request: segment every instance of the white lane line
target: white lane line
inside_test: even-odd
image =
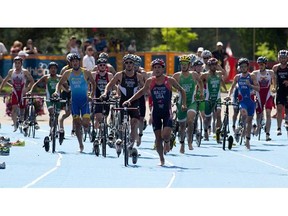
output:
[[[32,186],[47,176],[58,169],[61,165],[62,155],[61,153],[57,153],[58,155],[58,157],[55,167],[54,167],[48,171],[46,172],[42,175],[37,178],[30,183],[24,186],[23,188],[28,188]]]
[[[174,172],[172,172],[172,176],[168,183],[168,185],[164,188],[170,188],[172,185],[176,177],[176,173]],[[159,156],[155,154],[144,151],[141,151],[141,153],[145,153],[146,154],[154,157],[155,158],[159,158]],[[171,165],[169,166],[174,166],[174,164],[166,159],[165,158],[165,163]]]
[[[239,153],[232,151],[230,151],[231,153],[244,157],[254,160],[267,165],[272,167],[283,171],[288,172],[288,169],[278,166],[263,160],[253,157]]]

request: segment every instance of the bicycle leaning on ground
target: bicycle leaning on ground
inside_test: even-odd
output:
[[[225,98],[223,102],[218,102],[217,104],[223,105],[225,106],[224,117],[219,130],[219,127],[216,131],[216,139],[217,143],[221,143],[220,139],[220,135],[223,139],[222,143],[223,145],[223,150],[225,150],[226,140],[227,138],[228,142],[228,149],[230,150],[232,149],[233,141],[233,136],[230,135],[228,138],[228,134],[230,133],[229,124],[229,106],[236,106],[237,104],[230,101],[229,102],[230,98],[228,97],[226,98]]]
[[[60,112],[61,108],[60,107],[60,103],[66,103],[67,101],[62,99],[59,97],[52,97],[49,99],[45,101],[50,102],[53,104],[53,112],[49,117],[50,130],[50,134],[44,138],[44,143],[43,147],[44,147],[46,152],[48,152],[50,148],[50,141],[52,144],[52,153],[55,153],[56,147],[56,140],[59,133],[59,142],[60,146],[63,142],[64,138],[64,131],[60,133],[58,131],[59,123],[58,119]],[[50,139],[49,137],[50,135]]]

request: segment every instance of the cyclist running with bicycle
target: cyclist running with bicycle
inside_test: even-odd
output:
[[[46,98],[49,100],[54,92],[55,92],[57,83],[58,83],[61,77],[61,75],[59,75],[58,76],[57,71],[59,67],[57,63],[55,62],[51,62],[48,64],[49,74],[43,76],[38,80],[34,83],[29,92],[26,93],[29,95],[31,95],[35,86],[36,86],[40,83],[44,83],[45,84],[46,92]],[[50,128],[52,126],[51,117],[52,115],[53,117],[54,109],[52,102],[46,101],[46,103],[49,115],[49,124]],[[64,137],[64,132],[63,122],[64,121],[60,122],[60,126],[59,133],[63,133],[62,135],[59,135]],[[61,109],[61,105],[59,103],[57,106],[59,109],[60,110]]]
[[[283,107],[285,110],[286,115],[285,118],[285,126],[288,132],[288,63],[287,65],[288,59],[288,51],[286,50],[280,50],[278,53],[278,59],[279,63],[273,66],[272,70],[274,71],[276,82],[277,89],[276,96],[277,117],[277,136],[282,135],[281,129],[282,119],[283,121],[282,115]]]
[[[66,100],[66,104],[61,104],[61,109],[64,109],[65,112],[61,117],[59,121],[59,123],[60,127],[64,129],[64,120],[70,116],[71,112],[71,91],[69,86],[69,82],[68,81],[62,85],[61,94],[60,92],[61,98],[61,99]],[[61,69],[60,73],[61,77],[67,69],[68,70],[72,68],[71,61],[74,54],[75,53],[69,53],[68,55],[67,53],[66,60],[67,64]],[[72,127],[71,134],[72,136],[75,135],[74,124]]]
[[[13,59],[13,63],[15,64],[15,69],[11,69],[9,70],[7,75],[3,80],[0,86],[0,92],[4,86],[10,79],[12,83],[12,114],[11,116],[13,121],[14,129],[13,133],[14,132],[16,131],[18,127],[17,118],[17,112],[18,106],[20,109],[20,118],[22,122],[24,119],[25,105],[26,107],[25,100],[23,100],[23,96],[28,92],[34,83],[34,80],[32,76],[29,71],[23,68],[22,67],[23,63],[23,59],[21,57],[17,56]],[[29,83],[27,87],[26,88],[26,84],[27,80]]]
[[[136,100],[149,91],[151,92],[152,102],[152,125],[156,140],[155,139],[157,152],[160,158],[160,166],[164,166],[165,164],[164,154],[170,151],[170,141],[172,125],[172,109],[171,105],[172,91],[172,87],[176,88],[181,94],[182,99],[183,98],[182,109],[184,112],[187,108],[186,105],[186,95],[185,91],[174,78],[164,75],[165,66],[165,62],[161,59],[156,59],[151,62],[153,72],[153,76],[147,79],[144,86],[135,94],[130,98],[122,104],[131,105]]]
[[[180,136],[180,153],[185,154],[185,146],[184,142],[186,134],[186,126],[187,128],[187,138],[188,146],[189,150],[193,150],[192,142],[193,124],[196,112],[196,103],[194,102],[196,94],[196,86],[199,86],[200,94],[200,98],[204,98],[203,87],[203,83],[198,73],[194,71],[189,70],[191,62],[191,58],[187,55],[183,55],[179,57],[180,67],[181,65],[181,71],[174,73],[173,77],[180,85],[184,89],[186,93],[186,99],[187,111],[182,111],[181,108],[183,100],[180,93],[179,102],[177,108],[177,115],[179,124]]]
[[[118,91],[120,98],[119,105],[123,108],[123,102],[131,98],[137,91],[140,88],[144,85],[143,78],[142,74],[138,73],[134,70],[135,58],[133,54],[127,54],[122,58],[125,69],[122,71],[117,72],[114,76],[109,82],[104,91],[101,97],[106,98],[109,91],[118,83]],[[128,145],[129,152],[133,148],[136,137],[137,130],[139,122],[140,115],[138,110],[129,110],[128,115],[130,116],[131,130],[130,142]],[[132,103],[132,107],[139,107],[139,100],[137,100]],[[121,115],[121,119],[123,119],[122,114]]]
[[[256,77],[257,81],[259,84],[260,88],[259,93],[257,90],[256,93],[256,114],[257,128],[254,134],[255,135],[257,136],[260,130],[261,124],[262,124],[261,120],[262,118],[262,122],[264,118],[263,113],[265,107],[266,117],[266,123],[265,127],[266,137],[266,141],[270,141],[271,140],[270,136],[271,120],[271,111],[274,106],[275,109],[274,99],[272,95],[270,89],[273,82],[273,86],[274,86],[272,90],[275,92],[275,78],[273,70],[270,70],[266,69],[266,65],[268,61],[266,57],[262,56],[260,56],[257,60],[257,62],[259,66],[259,70],[256,70],[252,72]]]
[[[248,72],[249,60],[246,58],[240,58],[238,62],[238,65],[241,71],[241,73],[236,75],[231,86],[227,99],[231,99],[231,95],[237,83],[238,84],[239,102],[239,107],[242,118],[242,121],[245,129],[246,135],[246,141],[245,145],[248,151],[249,149],[250,151],[250,137],[251,133],[252,121],[255,110],[254,91],[259,91],[260,88],[256,78],[255,74],[251,74]]]
[[[90,111],[89,107],[88,88],[90,83],[92,87],[91,95],[92,99],[96,90],[96,85],[95,81],[92,76],[90,71],[80,67],[81,58],[78,54],[74,53],[71,58],[71,64],[72,68],[64,72],[56,87],[56,91],[52,95],[60,97],[60,90],[64,83],[69,82],[71,90],[71,108],[73,119],[73,123],[71,123],[75,125],[75,130],[79,145],[80,152],[83,153],[84,147],[82,137],[82,127],[88,128],[90,123]]]
[[[113,74],[109,72],[108,73],[106,69],[107,67],[107,63],[108,63],[106,58],[99,58],[96,62],[97,67],[97,71],[93,71],[92,74],[92,76],[96,83],[96,88],[95,97],[98,98],[103,94],[106,86],[113,77]],[[100,106],[96,106],[95,109],[96,127],[94,128],[98,128],[99,124],[99,122],[101,122],[103,118],[103,113],[102,115],[103,108],[107,111],[105,112],[108,117],[109,113],[110,107],[109,105],[105,105],[105,107],[98,105]],[[109,94],[108,93],[107,98],[104,99],[108,99],[109,98]]]
[[[208,71],[201,74],[201,78],[205,86],[206,84],[205,109],[204,132],[204,140],[208,141],[209,139],[208,130],[210,130],[211,126],[211,119],[214,112],[216,112],[216,134],[219,130],[221,126],[221,105],[217,104],[221,101],[221,92],[220,90],[222,77],[226,78],[226,72],[221,66],[216,58],[210,58],[207,62],[207,66],[210,67]]]

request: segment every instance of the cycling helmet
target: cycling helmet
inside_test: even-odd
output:
[[[53,66],[56,66],[54,67],[58,68],[58,64],[55,62],[50,62],[48,66],[48,70],[49,69]]]
[[[192,54],[189,55],[190,59],[190,63],[193,64],[196,60],[197,59],[196,55]]]
[[[101,58],[109,59],[109,55],[107,53],[103,52],[101,53],[100,53],[98,57]]]
[[[97,59],[96,65],[97,64],[101,64],[102,63],[107,64],[107,59],[105,58],[101,58]]]
[[[281,57],[287,57],[288,55],[288,51],[286,50],[280,50],[278,53],[278,58]]]
[[[71,60],[71,56],[72,57],[74,53],[69,53],[68,55],[67,53],[66,60],[68,62],[72,61]]]
[[[262,56],[260,56],[259,58],[258,56],[257,63],[265,63],[265,65],[268,61],[266,57]]]
[[[138,63],[136,64],[141,65],[142,61],[141,57],[137,55],[135,55],[135,63]]]
[[[80,61],[81,59],[80,55],[76,53],[73,53],[73,54],[70,59],[71,62],[73,60],[76,59]]]
[[[200,60],[196,60],[193,64],[193,66],[203,65],[204,63]]]
[[[132,54],[126,54],[123,58],[123,62],[127,61],[129,59],[133,61],[134,62],[135,60],[135,56]]]
[[[249,60],[246,58],[240,58],[238,61],[238,66],[242,65],[240,64],[245,64],[249,65]]]
[[[16,56],[13,60],[13,62],[17,61],[21,61],[21,64],[23,62],[23,58],[19,56]]]
[[[208,58],[212,57],[212,53],[208,50],[204,50],[201,55],[202,58],[210,57]]]
[[[207,61],[207,65],[217,65],[218,64],[218,60],[215,58],[211,58]]]
[[[153,67],[153,66],[158,64],[162,66],[163,67],[165,67],[165,63],[163,59],[160,59],[158,58],[156,59],[151,62],[151,66]]]
[[[181,63],[182,62],[186,62],[190,63],[191,59],[190,56],[186,55],[183,55],[179,57],[179,62]]]

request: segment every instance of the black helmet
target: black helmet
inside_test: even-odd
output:
[[[246,58],[240,58],[238,61],[238,66],[242,65],[240,64],[245,64],[249,65],[249,60]]]
[[[257,63],[265,63],[265,65],[268,61],[266,57],[262,56],[260,56],[259,58],[258,56]]]
[[[48,70],[49,69],[53,66],[55,66],[58,70],[58,64],[55,62],[50,62],[48,66]]]
[[[99,60],[98,58],[96,64],[101,64],[102,63],[107,64],[107,59],[103,58],[99,58]]]
[[[13,60],[13,62],[17,61],[21,61],[21,64],[23,62],[23,58],[19,56],[16,56]]]
[[[193,64],[193,66],[201,65],[205,64],[200,60],[196,60]]]
[[[217,65],[218,64],[218,60],[215,58],[211,58],[207,61],[207,65]]]

